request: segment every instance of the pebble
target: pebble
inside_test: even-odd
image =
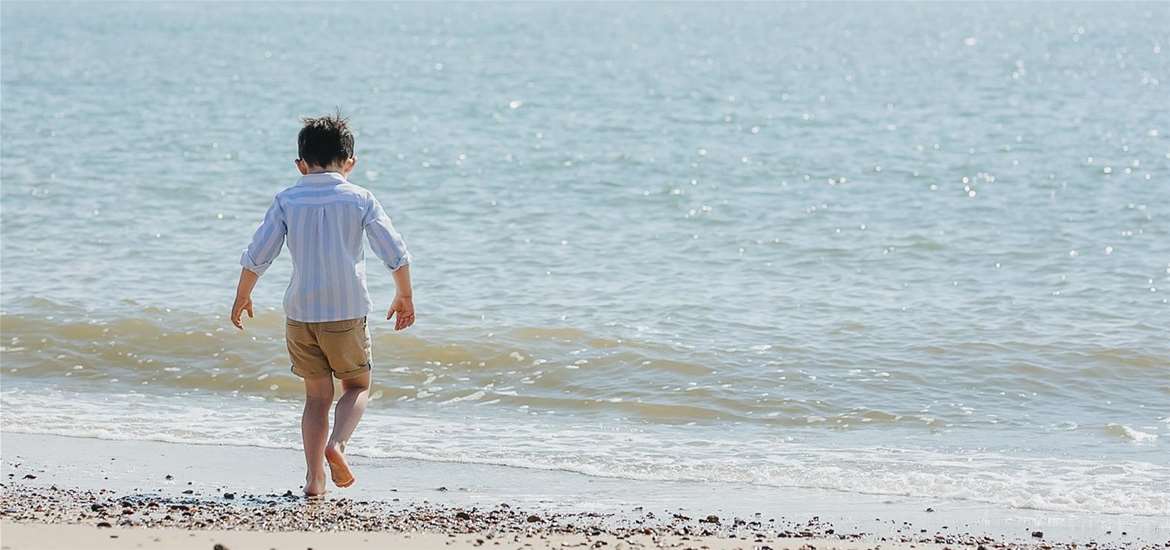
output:
[[[384,501],[356,501],[349,499],[325,499],[308,506],[290,491],[262,495],[222,492],[223,498],[186,496],[178,498],[140,492],[122,496],[112,491],[17,486],[0,488],[0,519],[24,523],[84,523],[102,528],[119,527],[281,531],[318,531],[324,529],[353,532],[426,532],[453,535],[476,535],[476,545],[559,535],[587,536],[587,546],[600,547],[598,538],[607,538],[611,546],[628,547],[626,539],[635,536],[649,538],[648,548],[679,548],[678,540],[698,542],[681,546],[703,547],[700,537],[735,539],[760,550],[769,550],[774,539],[828,539],[866,544],[866,540],[909,544],[944,543],[948,548],[966,547],[978,550],[1072,550],[1118,548],[1137,549],[1141,545],[1123,545],[1006,541],[968,534],[929,534],[906,522],[890,538],[859,532],[842,533],[818,517],[801,522],[773,518],[748,521],[738,517],[722,520],[716,514],[700,515],[698,521],[677,512],[660,515],[643,511],[637,514],[584,512],[572,513],[518,509],[505,503],[486,510],[458,508],[424,501],[398,505]],[[1039,539],[1045,535],[1039,531],[1024,531]],[[803,544],[803,550],[816,550],[811,544]],[[1162,546],[1144,546],[1164,550]]]

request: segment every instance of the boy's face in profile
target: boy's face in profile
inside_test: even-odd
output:
[[[320,167],[309,164],[301,159],[295,159],[294,163],[301,174],[306,175],[312,172],[329,171],[335,171],[341,173],[344,177],[348,177],[356,164],[356,155],[341,162],[337,162],[325,167]]]

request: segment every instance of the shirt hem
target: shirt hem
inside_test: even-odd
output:
[[[287,319],[298,322],[305,323],[320,323],[359,319],[369,315],[369,309],[366,312],[355,315],[348,314],[339,316],[325,316],[318,318],[313,317],[303,318],[299,316],[295,316],[285,313]]]

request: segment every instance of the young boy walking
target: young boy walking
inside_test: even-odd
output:
[[[319,496],[326,492],[325,464],[336,487],[350,487],[356,480],[345,459],[345,448],[366,407],[371,380],[371,349],[366,317],[373,307],[366,287],[363,234],[367,237],[374,252],[392,273],[397,290],[386,319],[396,316],[395,330],[403,330],[415,323],[409,267],[411,258],[402,239],[372,192],[346,180],[355,166],[354,137],[345,120],[338,115],[306,119],[298,137],[299,158],[294,162],[302,175],[296,184],[277,194],[241,260],[242,268],[231,316],[232,323],[242,331],[242,313],[253,318],[252,289],[286,243],[293,261],[293,274],[282,303],[286,314],[286,340],[292,372],[305,380],[306,400],[301,426],[307,468],[304,495]],[[333,376],[341,381],[342,394],[336,405],[333,429],[330,433],[328,413],[334,397]]]

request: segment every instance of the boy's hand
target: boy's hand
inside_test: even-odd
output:
[[[250,319],[253,317],[253,307],[250,295],[259,277],[258,274],[246,268],[242,268],[239,281],[237,288],[235,301],[232,308],[231,317],[231,321],[238,329],[243,330],[244,328],[241,321],[242,313],[246,310]]]
[[[388,311],[387,318],[389,321],[397,312],[397,319],[395,323],[395,330],[402,330],[412,325],[415,320],[414,308],[411,296],[396,295]]]
[[[237,296],[233,305],[231,315],[231,322],[240,330],[244,329],[241,318],[244,311],[246,311],[249,318],[253,318],[253,305],[250,296]]]

